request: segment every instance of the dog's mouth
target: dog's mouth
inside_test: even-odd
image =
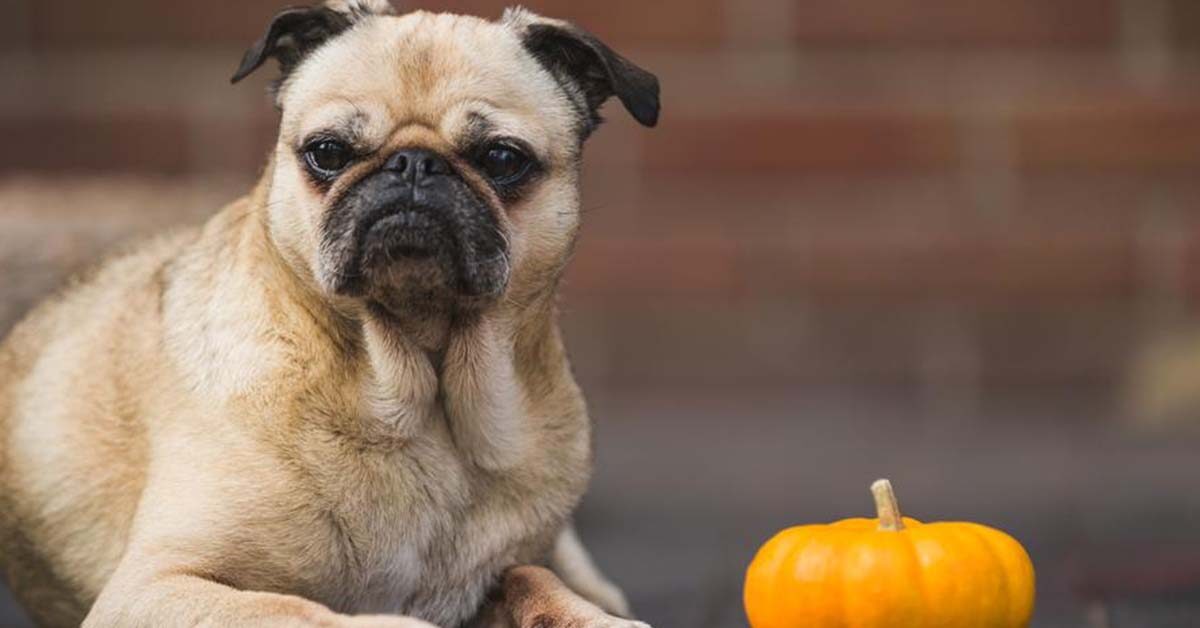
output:
[[[382,293],[403,293],[415,296],[479,300],[497,297],[504,291],[508,277],[507,243],[487,209],[455,197],[436,204],[414,202],[412,197],[393,199],[376,191],[359,198],[349,198],[332,212],[326,231],[323,258],[329,287],[336,293],[348,296],[378,296]],[[366,198],[374,201],[370,208],[363,208]]]
[[[452,244],[452,240],[445,237],[443,224],[426,210],[405,209],[384,215],[365,225],[359,238],[360,265],[406,259],[420,260],[434,257],[445,247]],[[382,255],[384,259],[376,259]]]

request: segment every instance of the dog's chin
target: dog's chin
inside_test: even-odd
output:
[[[374,307],[382,307],[396,314],[424,317],[485,309],[500,299],[507,285],[507,259],[503,252],[483,255],[462,244],[464,238],[456,236],[447,225],[421,210],[396,212],[363,227],[359,242],[352,247],[353,254],[332,267],[334,271],[326,274],[334,279],[326,284],[339,296],[364,299]]]

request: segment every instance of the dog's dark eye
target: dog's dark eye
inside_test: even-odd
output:
[[[334,176],[348,165],[353,156],[351,149],[346,145],[336,140],[324,139],[310,143],[305,149],[304,157],[308,167],[313,173],[323,178],[328,178]]]
[[[480,165],[483,171],[492,182],[498,185],[512,185],[518,183],[529,174],[532,164],[532,160],[519,150],[513,147],[502,144],[496,144],[487,149],[480,161]]]

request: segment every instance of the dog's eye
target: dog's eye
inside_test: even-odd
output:
[[[305,148],[304,157],[308,167],[315,174],[324,178],[332,177],[346,167],[353,157],[353,153],[347,145],[335,140],[325,139],[313,142]]]
[[[512,185],[518,183],[529,174],[532,164],[532,160],[519,150],[513,147],[503,144],[497,144],[488,148],[480,160],[480,165],[483,171],[492,182],[498,185]]]

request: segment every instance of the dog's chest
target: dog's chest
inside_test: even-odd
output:
[[[463,459],[446,432],[434,430],[393,453],[365,453],[358,462],[357,485],[345,487],[328,501],[328,546],[338,548],[331,555],[332,578],[322,579],[336,584],[326,595],[331,605],[354,613],[399,613],[415,615],[444,626],[460,625],[474,614],[503,569],[509,565],[543,560],[564,520],[582,492],[582,486],[566,478],[558,479],[547,469],[523,467],[507,472],[483,472]]]

